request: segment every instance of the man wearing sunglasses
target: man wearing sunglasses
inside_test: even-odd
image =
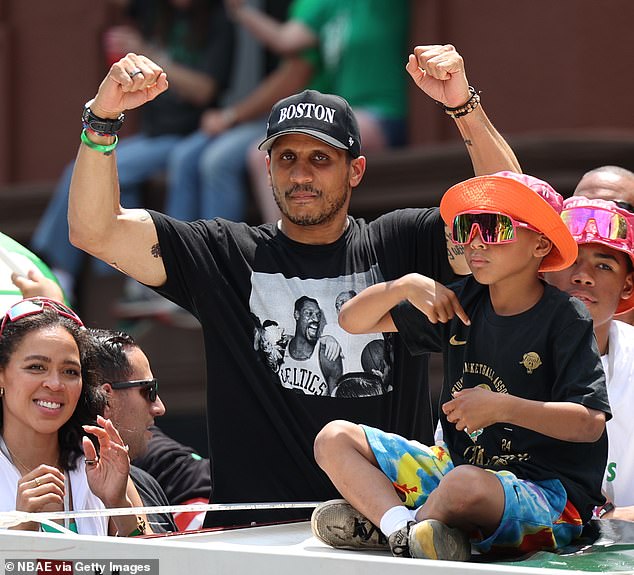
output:
[[[634,387],[634,326],[614,319],[634,309],[634,214],[620,208],[612,201],[576,196],[565,200],[562,218],[578,243],[579,254],[573,265],[564,270],[545,274],[548,282],[582,301],[592,314],[594,330],[606,375],[607,387],[613,418],[607,422],[609,445],[608,460],[603,486],[608,502],[595,512],[599,517],[634,520],[634,459],[632,455],[631,438],[634,433]]]
[[[94,348],[91,355],[92,366],[101,380],[103,389],[108,397],[104,416],[112,421],[128,448],[131,461],[145,454],[152,434],[149,428],[154,425],[155,418],[164,415],[165,408],[158,394],[158,381],[153,376],[148,359],[132,337],[122,332],[100,329],[89,329]],[[169,505],[166,495],[157,481],[147,472],[131,464],[130,475],[144,504],[148,506]],[[154,532],[178,531],[170,514],[160,513],[147,515],[148,520]]]
[[[379,396],[354,400],[318,395],[309,389],[287,389],[280,382],[286,356],[277,372],[259,357],[255,342],[258,320],[274,322],[291,334],[295,322],[289,304],[307,293],[319,301],[333,301],[342,290],[360,291],[368,285],[418,270],[444,282],[453,278],[453,272],[469,273],[459,252],[448,240],[437,208],[395,211],[368,223],[348,216],[351,192],[361,183],[365,169],[357,121],[348,103],[340,97],[309,90],[281,100],[271,110],[266,139],[259,147],[267,152],[266,169],[282,215],[279,223],[253,227],[220,219],[184,223],[155,212],[120,208],[114,151],[116,130],[107,128],[123,111],[141,106],[167,89],[167,78],[159,66],[142,56],[130,54],[112,67],[91,104],[91,111],[105,121],[99,134],[84,130],[70,192],[69,219],[71,242],[177,302],[200,320],[205,337],[207,373],[207,411],[214,502],[315,501],[337,496],[333,486],[315,464],[312,447],[315,436],[325,423],[340,418],[363,420],[416,438],[431,440],[434,426],[427,377],[427,356],[412,358],[395,336],[385,348],[390,350],[390,378]],[[454,120],[463,137],[477,173],[490,173],[502,169],[519,169],[514,155],[483,112],[478,91],[469,87],[462,58],[452,46],[416,46],[405,67],[419,88],[440,104],[438,111]],[[207,514],[207,526],[309,517],[310,509]],[[352,344],[341,353],[348,358],[363,347]],[[328,306],[326,322],[338,321]],[[131,80],[128,71],[138,68],[143,72]]]

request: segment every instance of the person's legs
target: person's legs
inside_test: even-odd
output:
[[[442,559],[467,560],[470,556],[471,547],[465,531],[450,527],[425,515],[426,504],[434,490],[456,470],[444,446],[428,446],[373,428],[342,422],[334,422],[326,426],[318,436],[315,445],[315,455],[318,463],[328,474],[335,485],[354,507],[349,510],[343,503],[329,502],[316,508],[311,523],[315,536],[334,547],[354,549],[379,549],[381,542],[368,536],[367,525],[380,524],[382,532],[388,537],[389,547],[395,556],[432,557]],[[410,509],[417,508],[422,522],[415,525],[415,515]],[[360,532],[359,525],[364,527],[365,531]],[[326,513],[321,512],[325,505]]]
[[[175,218],[186,221],[192,221],[199,217],[200,210],[199,205],[200,185],[198,167],[202,153],[214,139],[207,134],[199,131],[188,136],[175,146],[168,160],[167,177],[168,182],[165,213]]]
[[[517,478],[513,473],[504,470],[495,473],[487,472],[498,481],[503,489],[505,501],[501,518],[493,532],[484,533],[485,538],[474,541],[475,548],[482,553],[494,552],[517,555],[542,550],[552,551],[565,546],[582,533],[582,522],[578,512],[568,499],[567,493],[561,482],[555,479],[534,482]]]
[[[456,527],[468,532],[479,530],[486,534],[492,533],[498,526],[503,513],[505,500],[504,491],[499,481],[494,474],[483,469],[470,465],[462,465],[453,469],[442,478],[437,488],[430,493],[426,503],[416,512],[416,520],[421,521],[427,519],[435,519],[452,527]]]
[[[207,219],[215,217],[220,217],[236,221],[243,219],[246,194],[245,183],[246,151],[250,143],[260,136],[264,129],[263,121],[259,120],[253,122],[241,124],[217,136],[210,145],[206,147],[201,156],[199,166],[199,174],[201,187],[200,212],[199,217]]]
[[[247,151],[247,162],[249,178],[254,195],[263,221],[267,223],[273,223],[280,219],[280,211],[275,201],[267,173],[265,160],[266,152],[261,151],[256,147],[260,140],[252,142]]]
[[[405,145],[407,141],[407,125],[405,119],[389,118],[380,115],[368,109],[359,108],[355,108],[354,112],[357,119],[363,149],[363,153],[379,151],[389,148],[399,147]]]
[[[183,136],[173,134],[151,137],[152,138],[139,134],[121,140],[116,150],[117,160],[117,169],[122,196],[121,203],[124,207],[138,207],[138,197],[134,195],[136,191],[134,188],[152,176],[157,174],[166,169],[169,155],[178,143],[182,140]],[[125,201],[129,198],[131,202]]]
[[[327,424],[316,437],[314,448],[316,462],[327,474],[341,495],[355,508],[376,525],[378,525],[385,512],[393,507],[403,504],[390,480],[380,468],[362,426],[346,421],[334,421]]]
[[[67,165],[55,189],[53,196],[40,220],[31,240],[31,249],[45,260],[54,271],[62,271],[69,276],[69,282],[78,275],[85,253],[71,245],[68,236],[67,214],[68,208],[68,194],[74,163]],[[72,291],[72,286],[65,286],[66,290]]]

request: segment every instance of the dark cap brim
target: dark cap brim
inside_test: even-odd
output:
[[[290,134],[301,134],[309,136],[319,140],[335,148],[349,151],[349,147],[340,142],[334,138],[328,135],[318,131],[305,128],[291,128],[279,132],[267,138],[258,145],[258,149],[264,151],[270,150],[276,139],[282,136]]]

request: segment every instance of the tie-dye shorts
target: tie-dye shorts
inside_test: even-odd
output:
[[[485,539],[472,539],[472,546],[481,553],[493,552],[500,553],[521,554],[539,550],[553,550],[567,545],[581,533],[582,521],[576,509],[568,500],[565,489],[559,480],[530,481],[517,478],[512,472],[504,470],[498,471],[487,470],[494,474],[502,485],[505,496],[505,507],[501,521],[495,532]],[[429,495],[438,485],[444,476],[455,468],[445,444],[430,446],[367,426],[362,426],[370,446],[382,470],[391,480],[407,507],[415,509],[423,505]]]

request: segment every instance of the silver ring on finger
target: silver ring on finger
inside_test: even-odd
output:
[[[142,75],[143,74],[141,69],[137,67],[127,73],[131,79],[140,74]]]

